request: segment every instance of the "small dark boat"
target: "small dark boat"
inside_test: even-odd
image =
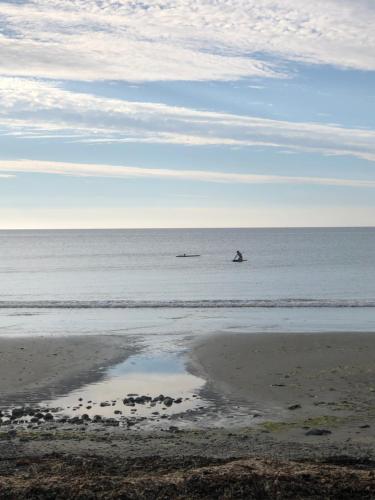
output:
[[[200,257],[200,255],[198,254],[183,254],[175,256],[179,258],[190,257]]]
[[[237,263],[246,262],[247,260],[248,259],[244,259],[242,260],[234,260],[231,262]]]

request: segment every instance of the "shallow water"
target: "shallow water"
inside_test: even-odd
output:
[[[113,367],[107,371],[103,380],[85,386],[73,391],[66,396],[43,402],[41,406],[55,406],[63,408],[65,415],[74,416],[87,414],[91,417],[98,414],[105,417],[147,417],[150,421],[159,422],[161,415],[168,416],[176,415],[208,405],[197,394],[204,384],[204,380],[186,372],[183,361],[180,357],[168,354],[163,356],[138,355],[132,356],[124,362]],[[126,397],[145,396],[155,398],[161,395],[183,400],[167,408],[162,402],[149,402],[132,406],[124,405],[123,401]],[[107,402],[108,406],[99,405]]]

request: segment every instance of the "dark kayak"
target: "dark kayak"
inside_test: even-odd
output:
[[[200,255],[196,254],[184,254],[180,255],[175,256],[181,258],[188,257],[200,257]]]
[[[246,262],[247,260],[248,259],[244,259],[242,260],[234,260],[231,262],[237,263]]]

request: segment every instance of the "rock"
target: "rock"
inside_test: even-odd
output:
[[[144,403],[148,402],[152,401],[152,398],[148,396],[140,396],[135,398],[134,402],[138,404],[146,404]]]
[[[92,420],[95,423],[101,422],[103,419],[102,420],[102,416],[98,415],[95,415]]]
[[[183,403],[181,402],[183,401],[181,397],[176,399],[173,401],[177,404]]]
[[[307,436],[320,436],[327,435],[331,434],[331,431],[326,429],[320,429],[315,428],[311,429],[304,434]]]
[[[82,423],[82,419],[81,421],[80,417],[76,416],[71,418],[68,421],[69,423],[74,424],[80,424]]]
[[[364,429],[370,428],[370,425],[369,424],[365,424],[360,426],[359,427],[359,428]]]
[[[119,426],[119,421],[113,418],[108,418],[104,421],[104,425],[109,426]]]
[[[118,410],[115,410],[114,413],[115,414],[119,415],[122,414],[122,411]]]
[[[172,406],[172,405],[174,401],[174,399],[170,397],[166,397],[163,402],[166,407],[168,407]]]
[[[301,407],[301,405],[299,404],[292,404],[294,405],[290,405],[288,408],[289,410],[293,410],[300,409]]]
[[[100,407],[107,407],[111,405],[110,403],[106,402],[101,402],[100,405]]]
[[[82,418],[83,421],[87,421],[91,420],[88,414],[83,414],[81,418]]]
[[[165,398],[165,396],[161,394],[160,395],[152,399],[152,402],[162,402]]]
[[[54,420],[54,416],[50,413],[46,413],[44,416],[44,420],[49,421],[50,421]]]
[[[23,416],[24,414],[24,410],[21,408],[14,408],[12,411],[11,415],[11,419],[17,419]]]

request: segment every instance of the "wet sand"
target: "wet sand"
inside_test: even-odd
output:
[[[1,403],[9,402],[19,402],[23,395],[33,396],[35,400],[60,394],[101,378],[105,368],[125,359],[136,351],[135,346],[126,337],[112,336],[71,336],[58,338],[44,337],[20,338],[0,337],[0,387]]]
[[[325,415],[372,414],[375,408],[375,333],[324,333],[302,334],[262,333],[264,334],[225,334],[207,338],[196,345],[193,351],[193,371],[206,378],[211,387],[224,393],[232,400],[250,402],[264,408],[273,409],[275,418],[312,417],[324,413]]]

